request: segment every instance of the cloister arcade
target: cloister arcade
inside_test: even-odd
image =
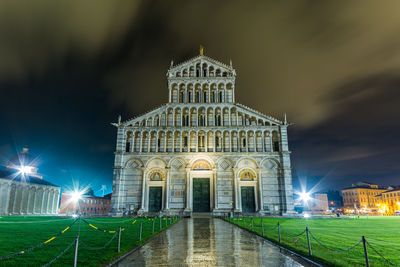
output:
[[[278,126],[277,123],[272,123],[268,121],[238,110],[234,107],[202,106],[199,107],[195,106],[192,107],[188,106],[183,107],[167,108],[159,114],[154,114],[135,122],[131,126],[151,127],[168,126],[173,126],[177,127],[182,126],[203,126],[207,127],[212,126]]]
[[[126,133],[125,152],[280,152],[279,137],[278,131],[263,131],[243,130],[239,131],[229,130],[220,131],[200,130],[188,130],[190,131],[180,130],[167,131],[161,130],[141,130],[137,131],[129,131]]]
[[[228,81],[229,82],[225,82],[213,83],[177,83],[175,82],[170,85],[170,102],[173,103],[222,103],[227,102],[231,103],[235,101],[234,100],[233,83]]]

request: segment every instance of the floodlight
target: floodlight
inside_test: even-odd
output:
[[[25,174],[31,173],[32,171],[32,167],[28,166],[20,166],[18,169],[20,173]]]
[[[82,193],[83,192],[75,191],[71,193],[71,200],[75,202],[77,202],[81,199]]]
[[[73,214],[72,216],[73,218],[77,218],[79,216],[77,214]]]
[[[302,191],[304,192],[299,193],[300,199],[301,200],[305,202],[309,201],[311,199],[310,194],[311,193],[306,192]]]
[[[310,214],[306,213],[302,216],[305,218],[309,218],[310,216]]]

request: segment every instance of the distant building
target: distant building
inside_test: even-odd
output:
[[[71,194],[65,193],[62,194],[61,199],[59,214],[64,214],[69,215],[77,213],[79,208],[79,214],[86,216],[102,215],[106,215],[109,213],[111,205],[111,193],[104,196],[105,197],[94,196],[91,190],[90,193],[82,196],[82,199],[79,200],[79,206],[75,201],[71,201],[72,197]]]
[[[375,197],[388,190],[378,185],[365,182],[359,182],[354,184],[350,187],[341,190],[343,199],[343,204],[345,209],[356,210],[364,209],[368,211],[375,211],[378,209],[377,205],[379,200]]]
[[[329,208],[328,202],[328,198],[326,193],[316,193],[315,195],[314,193],[314,198],[312,203],[311,210],[317,212],[324,212],[328,210]]]
[[[400,210],[400,187],[389,187],[387,191],[385,191],[380,194],[376,196],[377,205],[380,212],[383,213],[393,215],[396,211]]]
[[[35,160],[28,152],[28,148],[25,147],[21,153],[17,154],[9,160],[6,171],[0,171],[0,215],[53,215],[57,214],[59,196],[60,194],[60,187],[44,180],[41,174],[38,173],[38,169]]]

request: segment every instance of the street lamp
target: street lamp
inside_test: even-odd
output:
[[[307,202],[311,199],[310,194],[309,192],[303,192],[305,191],[299,193],[300,199],[301,200],[305,202]]]

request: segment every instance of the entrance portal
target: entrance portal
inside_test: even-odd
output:
[[[209,212],[210,210],[210,180],[206,178],[193,178],[193,211],[196,212]]]
[[[255,212],[255,198],[254,187],[250,186],[242,186],[241,189],[242,210],[244,212],[248,212],[250,213]]]
[[[149,212],[157,212],[161,210],[162,204],[162,187],[151,186],[150,188],[149,186]]]

